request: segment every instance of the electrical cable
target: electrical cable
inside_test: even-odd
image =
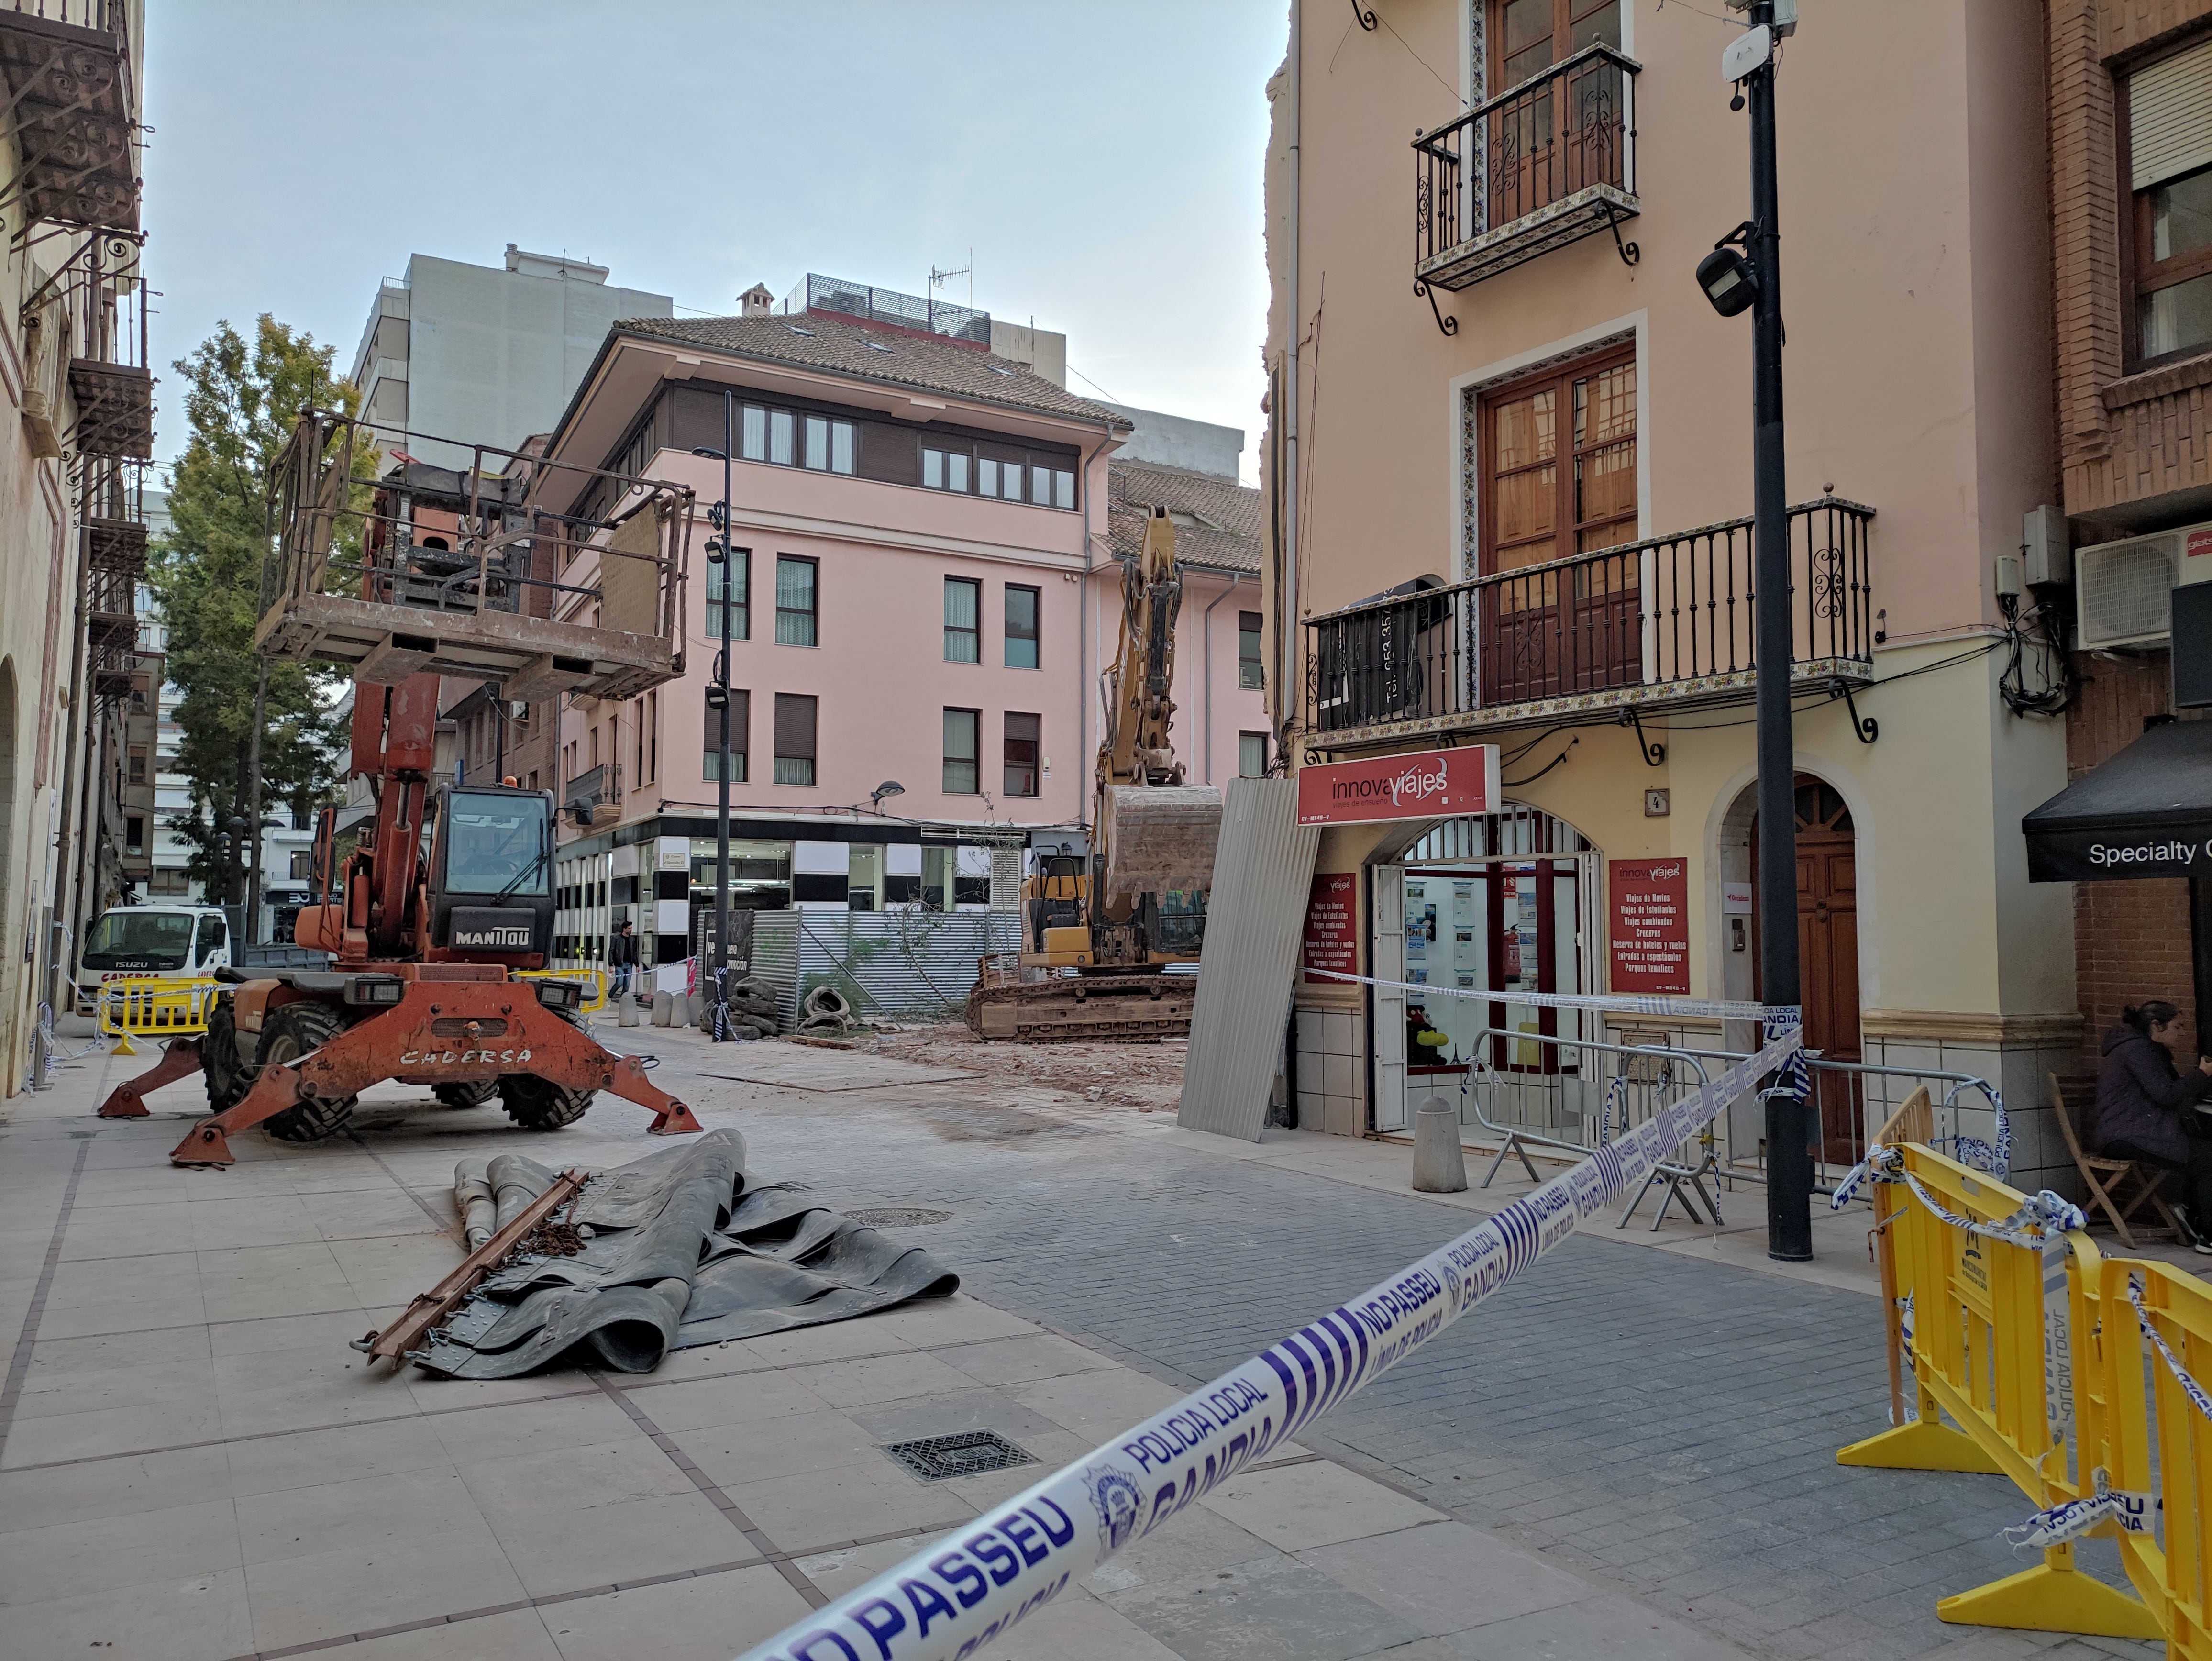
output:
[[[2058,716],[2071,704],[2079,689],[2076,672],[2063,645],[2063,620],[2053,611],[2057,602],[2037,603],[2022,612],[2018,595],[1999,595],[1998,605],[2005,621],[2006,663],[1998,678],[1998,691],[2008,709],[2019,715]],[[2043,685],[2037,691],[2027,690],[2024,660],[2026,650],[2033,645],[2041,660]]]

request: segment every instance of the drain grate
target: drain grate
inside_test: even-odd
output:
[[[933,1209],[886,1208],[854,1210],[845,1214],[853,1221],[872,1227],[909,1227],[936,1224],[950,1220],[953,1214],[948,1211]]]
[[[1003,1469],[1037,1462],[1036,1457],[994,1432],[975,1431],[918,1439],[885,1445],[882,1450],[924,1482],[932,1482]]]

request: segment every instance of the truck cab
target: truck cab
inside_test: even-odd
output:
[[[455,786],[441,793],[434,807],[435,831],[428,867],[428,946],[434,955],[482,961],[530,957],[538,963],[514,963],[515,967],[538,967],[551,952],[556,899],[553,885],[553,800],[550,794],[506,787]]]
[[[88,933],[76,979],[82,1011],[94,1007],[104,983],[119,978],[149,976],[204,976],[233,963],[228,924],[222,909],[208,906],[151,904],[114,907],[101,914]]]

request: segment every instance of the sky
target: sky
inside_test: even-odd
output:
[[[411,252],[498,266],[507,242],[606,265],[613,283],[672,295],[679,313],[727,313],[755,280],[782,296],[808,270],[921,294],[933,269],[956,271],[939,295],[1007,318],[1066,334],[1072,391],[1243,429],[1245,478],[1256,481],[1266,291],[1261,189],[1268,118],[1264,85],[1284,56],[1285,0],[149,0],[146,47],[148,265],[153,285],[161,458],[182,448],[181,399],[168,366],[227,319],[244,330],[264,311],[336,348],[339,372],[349,370],[380,277],[401,276]]]

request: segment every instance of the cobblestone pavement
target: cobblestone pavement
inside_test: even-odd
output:
[[[1463,1520],[1539,1549],[1763,1657],[1859,1657],[2153,1654],[2144,1645],[1946,1627],[1935,1617],[1936,1598],[2027,1567],[1997,1536],[2027,1509],[2005,1478],[1840,1469],[1833,1451],[1882,1427],[1887,1396],[1875,1299],[1863,1294],[1579,1235],[1518,1282],[1323,1421],[1304,1441]],[[1470,1225],[1463,1210],[1215,1154],[1167,1124],[962,1101],[957,1086],[848,1098],[842,1113],[764,1098],[740,1117],[762,1170],[805,1175],[839,1204],[902,1203],[954,1210],[926,1239],[982,1299],[1066,1331],[1168,1380],[1201,1383]],[[2094,1541],[2082,1553],[2092,1571],[2119,1579],[2113,1548]]]

